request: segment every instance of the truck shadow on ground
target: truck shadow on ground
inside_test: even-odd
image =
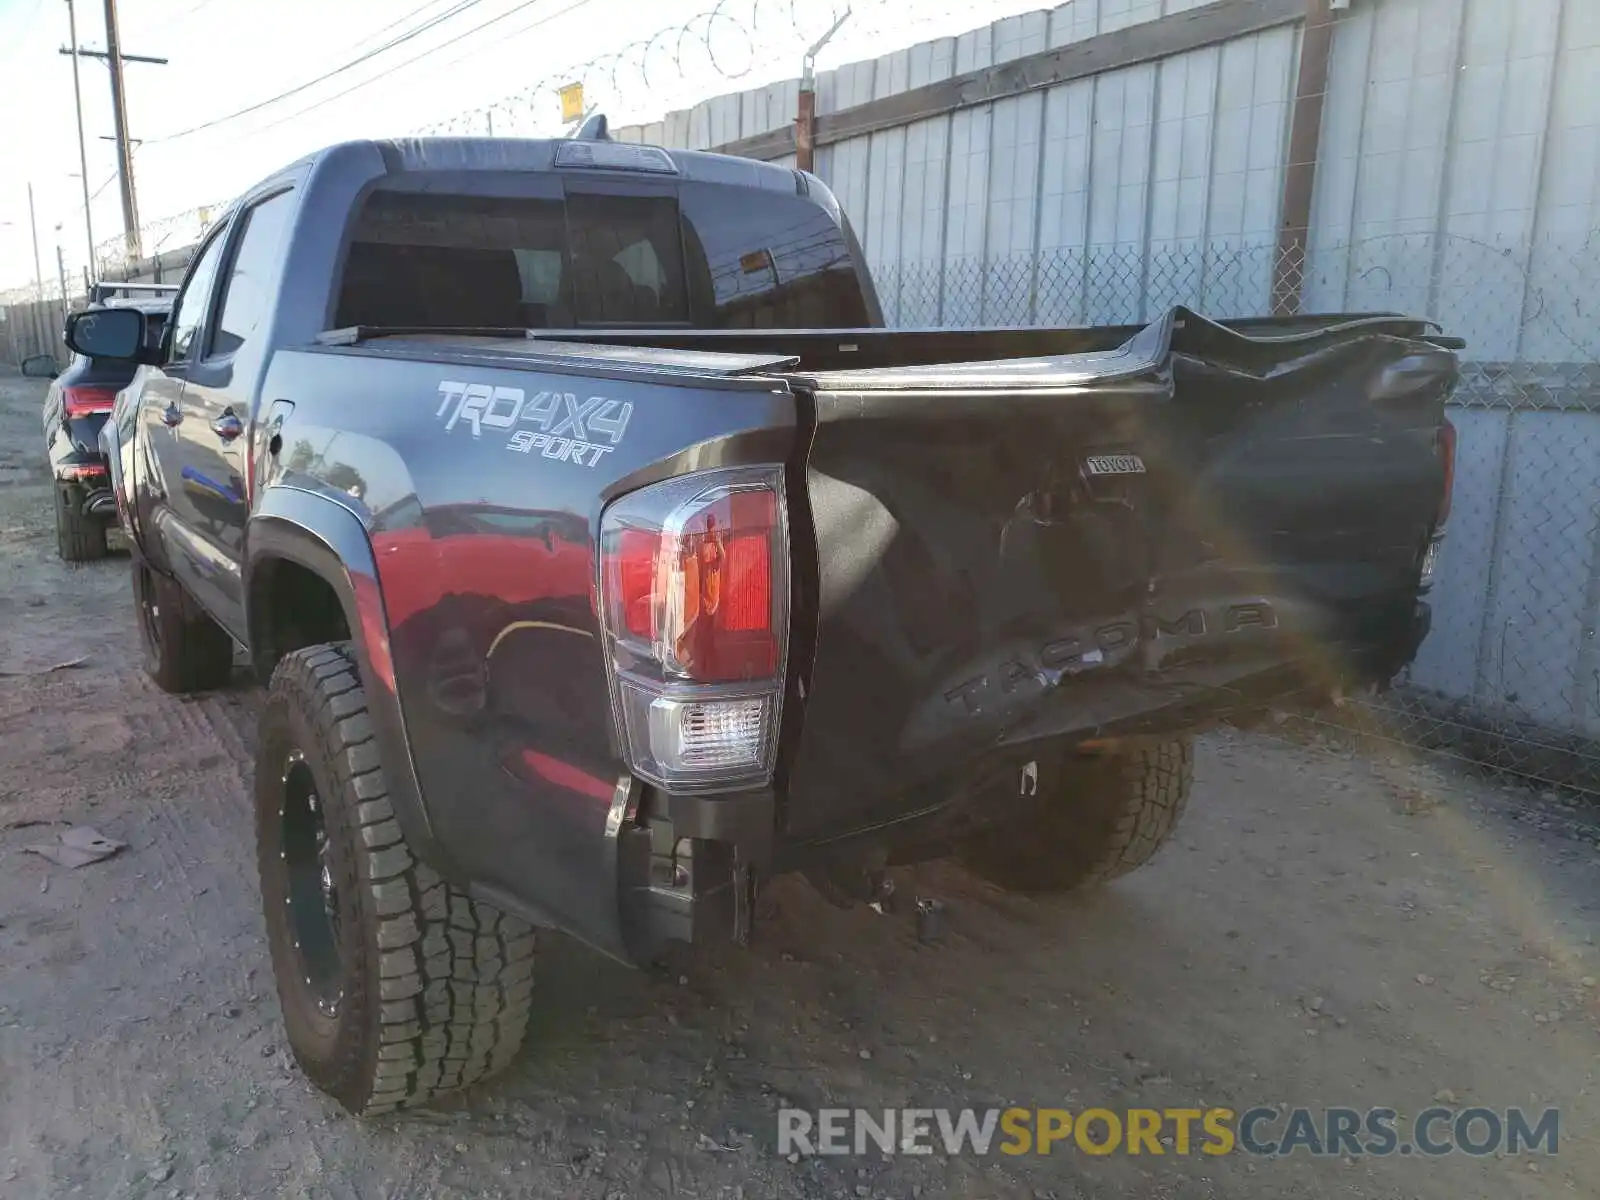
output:
[[[1018,1167],[988,1159],[884,1158],[873,1145],[866,1154],[787,1161],[777,1140],[780,1108],[991,1107],[1129,1105],[1139,1093],[1195,1104],[1170,1071],[1115,1041],[1131,1017],[1130,989],[1157,996],[1182,983],[1182,954],[1154,979],[1148,963],[1115,965],[1119,945],[1160,946],[1175,936],[1160,905],[1133,891],[1033,901],[1004,895],[948,863],[920,868],[915,891],[946,901],[948,926],[937,943],[919,942],[912,917],[833,907],[800,879],[778,879],[765,896],[755,945],[690,949],[647,971],[630,970],[563,939],[547,939],[528,1048],[508,1076],[463,1098],[465,1108],[478,1110],[492,1092],[547,1133],[535,1142],[560,1151],[580,1175],[595,1154],[638,1158],[643,1183],[665,1193],[739,1180],[761,1196],[767,1172],[798,1174],[794,1184],[830,1195],[906,1194],[919,1181],[963,1195],[952,1179],[969,1178],[991,1195],[1009,1179],[1025,1197],[1068,1168],[1061,1155]]]

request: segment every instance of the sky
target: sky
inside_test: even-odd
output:
[[[175,249],[194,239],[198,206],[224,204],[261,177],[320,146],[341,140],[455,130],[488,132],[484,110],[495,107],[495,134],[532,136],[562,133],[557,88],[576,80],[614,125],[651,121],[710,97],[799,76],[804,50],[852,3],[847,0],[270,0],[118,0],[123,53],[167,57],[168,65],[129,63],[124,72],[140,222],[146,229],[145,249]],[[58,244],[69,278],[79,278],[88,255],[73,97],[66,0],[0,0],[0,267],[0,291],[33,283],[35,270],[29,230],[28,185],[33,187],[42,272],[55,283]],[[1037,0],[853,0],[853,13],[816,61],[825,70],[1044,6]],[[101,245],[122,233],[108,70],[100,60],[79,60],[94,238]],[[104,0],[75,0],[79,46],[105,49]]]

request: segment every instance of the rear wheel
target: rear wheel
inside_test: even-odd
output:
[[[964,864],[979,876],[1009,890],[1028,893],[1056,893],[1106,883],[1145,864],[1173,834],[1185,808],[1193,781],[1193,743],[1188,737],[1151,746],[1067,760],[1064,777],[1052,795],[1041,797],[1041,806],[1020,819],[983,830],[966,838],[957,849]]]
[[[157,572],[135,551],[132,555],[132,583],[145,670],[163,691],[182,694],[224,687],[230,678],[234,652],[232,639],[220,626],[191,602],[177,582]]]
[[[84,515],[73,488],[58,484],[55,489],[55,518],[59,556],[63,561],[72,562],[94,561],[106,557],[108,548],[105,525],[99,520]]]
[[[535,944],[532,926],[469,898],[412,857],[392,809],[355,659],[346,644],[300,650],[284,657],[274,672],[260,726],[255,791],[260,887],[274,971],[289,1044],[308,1078],[354,1114],[375,1114],[424,1103],[508,1066],[520,1047],[529,1018]]]

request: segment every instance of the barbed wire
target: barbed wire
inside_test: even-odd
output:
[[[815,39],[846,10],[842,0],[810,8],[796,0],[719,0],[683,21],[669,24],[620,47],[551,71],[544,81],[486,105],[463,111],[414,131],[423,136],[485,130],[492,116],[532,115],[534,108],[571,83],[584,83],[586,94],[599,85],[612,100],[622,99],[633,86],[648,92],[660,86],[669,71],[682,81],[691,75],[732,83],[753,72],[762,37],[775,37],[802,44]]]
[[[151,258],[166,253],[191,248],[227,209],[231,201],[199,206],[139,225],[143,258]],[[96,275],[126,266],[127,254],[125,235],[119,233],[96,243]]]
[[[792,60],[797,75],[803,53],[848,13],[845,32],[858,38],[878,32],[892,33],[904,49],[910,47],[905,35],[956,16],[973,14],[974,1],[918,4],[910,16],[892,0],[870,0],[865,4],[836,0],[821,4],[804,4],[799,0],[718,0],[684,20],[672,23],[620,47],[548,72],[541,83],[414,130],[421,136],[513,131],[525,118],[535,125],[550,99],[568,85],[582,83],[588,108],[616,104],[627,110],[646,100],[660,105],[652,120],[667,116],[660,95],[676,81],[708,85],[698,101],[712,99],[722,86],[749,80],[764,62]],[[497,117],[512,122],[509,129],[496,122]]]

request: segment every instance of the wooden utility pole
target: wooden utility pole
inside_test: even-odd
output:
[[[115,135],[117,144],[118,171],[128,259],[133,262],[142,257],[133,171],[132,150],[128,135],[122,56],[115,0],[104,0],[107,52],[107,60],[110,72]]]
[[[126,258],[133,262],[142,256],[132,158],[132,143],[128,133],[123,66],[127,61],[164,65],[169,61],[165,58],[122,53],[115,0],[104,0],[107,50],[103,51],[88,50],[76,45],[60,50],[63,54],[101,59],[107,63],[110,74],[119,182],[123,215]]]

